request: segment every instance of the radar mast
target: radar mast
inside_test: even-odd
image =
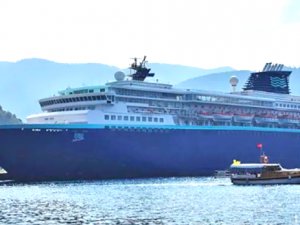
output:
[[[145,55],[140,63],[138,63],[138,59],[136,57],[132,59],[134,60],[134,61],[129,68],[135,71],[133,74],[127,75],[133,78],[132,79],[132,80],[143,81],[144,81],[146,77],[154,77],[155,74],[150,72],[151,69],[146,67],[146,62],[147,64],[146,57]]]

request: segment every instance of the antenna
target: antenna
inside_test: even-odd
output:
[[[269,63],[266,63],[263,69],[263,72],[266,71],[267,67],[268,67]]]
[[[265,68],[263,71],[269,71],[271,67],[272,63],[270,62],[271,63],[266,63]]]

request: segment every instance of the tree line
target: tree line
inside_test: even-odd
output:
[[[11,112],[5,111],[3,110],[1,106],[0,107],[0,125],[7,124],[18,124],[22,123],[22,120],[17,118],[16,115],[12,114]]]

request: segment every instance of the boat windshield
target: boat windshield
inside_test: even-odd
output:
[[[263,168],[256,168],[252,167],[254,168],[240,167],[235,167],[230,169],[231,173],[236,174],[241,174],[239,175],[246,174],[256,174],[261,173]]]
[[[280,165],[277,165],[273,166],[268,166],[264,167],[264,171],[266,172],[279,171],[282,169]]]
[[[232,164],[230,168],[230,172],[236,174],[256,174],[264,172],[270,172],[283,170],[280,164],[242,164],[236,165]]]

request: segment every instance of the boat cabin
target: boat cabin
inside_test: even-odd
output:
[[[245,174],[249,175],[250,174],[256,174],[254,175],[260,174],[264,172],[268,172],[281,171],[282,169],[281,165],[276,163],[277,164],[266,164],[259,163],[255,164],[233,164],[230,166],[230,170],[232,174],[242,175]]]
[[[282,168],[280,164],[276,163],[272,164],[259,163],[261,164],[256,163],[250,164],[233,164],[230,166],[231,180],[233,184],[248,185],[261,184],[259,185],[270,184],[300,184],[300,169],[286,169]]]

